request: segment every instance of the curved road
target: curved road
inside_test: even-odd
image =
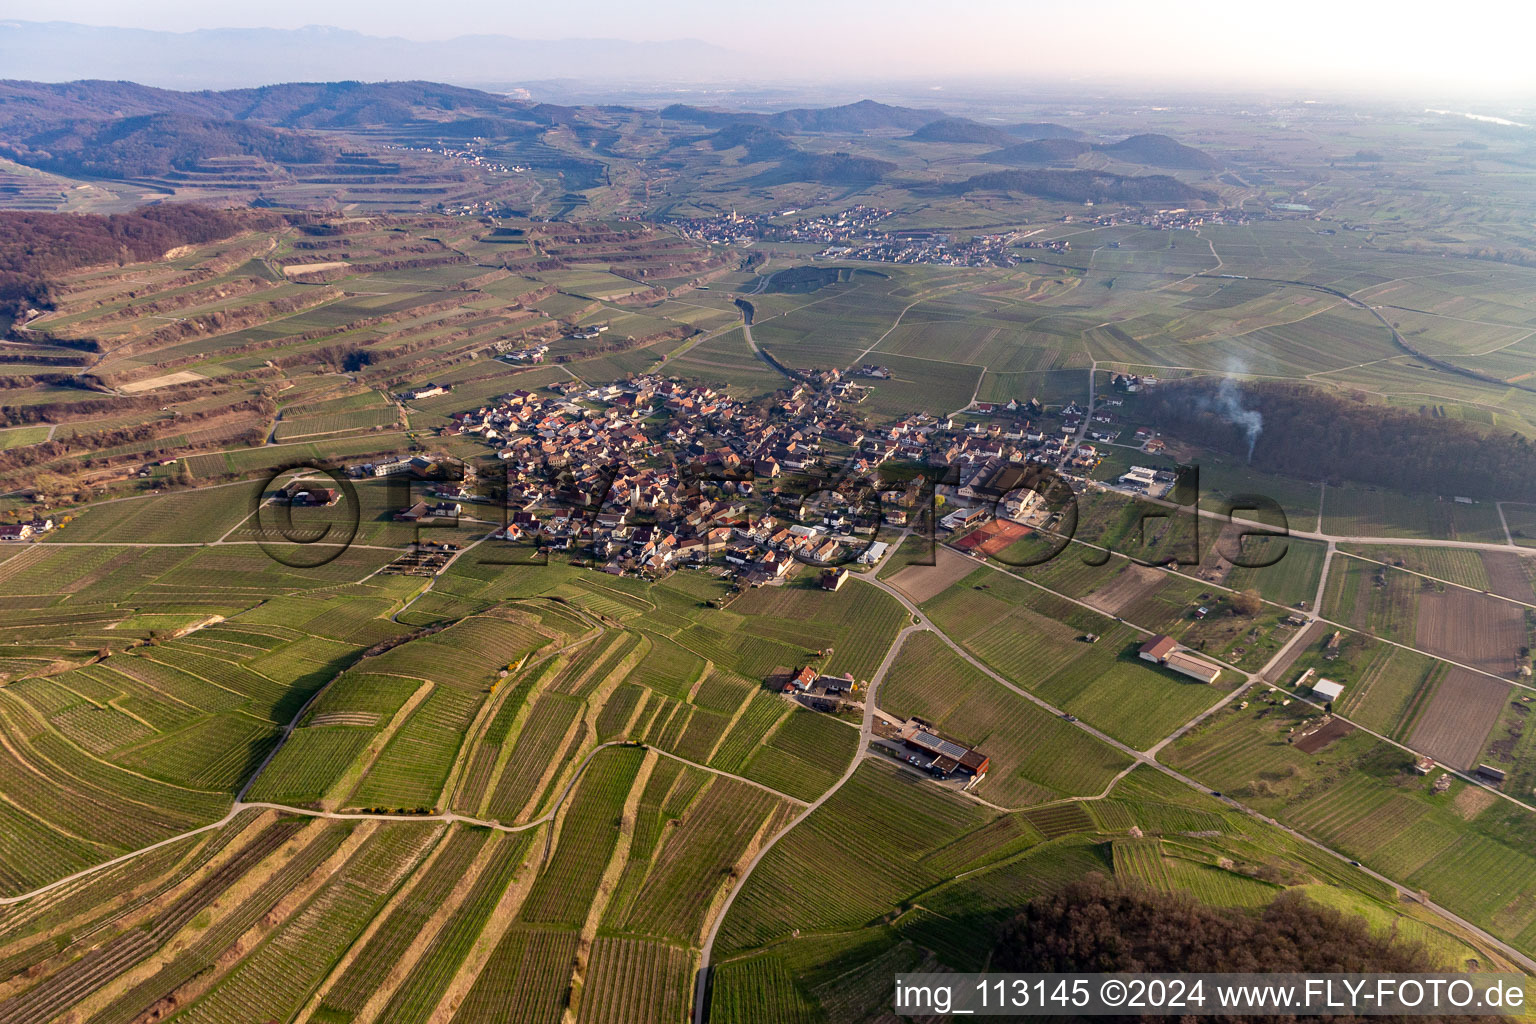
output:
[[[855,773],[866,754],[873,731],[877,690],[908,636],[929,629],[925,620],[906,627],[899,632],[867,687],[857,749],[854,756],[839,779],[763,845],[742,871],[716,914],[703,943],[695,989],[694,1021],[703,1024],[707,1010],[708,981],[711,968],[710,960],[714,943],[729,909],[760,862],[780,840],[835,794]]]
[[[727,913],[755,869],[777,842],[821,806],[851,778],[869,752],[878,687],[909,635],[930,630],[958,656],[1008,690],[1064,720],[1066,713],[995,672],[934,625],[904,593],[870,573],[859,580],[874,586],[898,600],[916,621],[899,632],[867,689],[858,750],[840,779],[762,846],[737,879],[709,929],[702,948],[694,996],[694,1024],[705,1024],[708,1008],[708,994],[713,946]],[[1283,659],[1308,631],[1298,630],[1259,671],[1251,673],[1227,667],[1244,678],[1230,693],[1147,750],[1138,750],[1081,721],[1072,724],[1131,758],[1133,763],[1127,771],[1141,763],[1205,794],[1212,792],[1206,786],[1157,760],[1158,752],[1230,704]],[[1536,973],[1536,961],[1469,921],[1421,897],[1418,893],[1378,872],[1357,864],[1345,855],[1304,834],[1230,798],[1219,797],[1229,807],[1256,818],[1394,888],[1401,895],[1427,907],[1499,951],[1526,970]],[[1038,583],[1013,576],[1044,590]],[[1145,634],[1144,628],[1127,623]],[[1087,608],[1081,601],[1065,598]]]

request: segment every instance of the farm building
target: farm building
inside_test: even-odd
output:
[[[828,591],[836,591],[844,585],[849,577],[849,573],[846,569],[839,567],[826,570],[820,576],[820,588]]]
[[[1179,645],[1172,637],[1165,635],[1157,635],[1143,644],[1139,650],[1139,656],[1144,660],[1160,664],[1165,660],[1168,655],[1179,649]]]
[[[799,670],[783,687],[783,692],[790,693],[798,691],[802,692],[809,691],[812,685],[816,681],[818,673],[813,667],[808,666]]]
[[[960,508],[950,513],[941,520],[941,525],[945,528],[952,531],[978,524],[987,514],[985,509],[979,507],[975,508]]]
[[[801,694],[825,697],[837,698],[852,691],[857,683],[855,679],[849,672],[839,676],[819,673],[813,666],[807,666],[800,669],[782,685],[782,692],[786,694]]]
[[[936,774],[947,775],[957,770],[977,776],[987,773],[991,760],[984,753],[943,737],[934,731],[927,723],[915,718],[906,722],[901,728],[900,737],[907,747],[933,759],[926,765]]]
[[[1119,484],[1131,486],[1138,486],[1148,490],[1155,484],[1155,470],[1146,467],[1134,466],[1119,478]]]
[[[291,483],[284,489],[284,494],[291,505],[300,506],[333,506],[340,501],[341,493],[333,488],[316,486],[310,481],[299,480]]]
[[[1340,698],[1344,690],[1343,685],[1327,678],[1320,678],[1312,687],[1312,694],[1326,701],[1335,701]]]
[[[1219,666],[1195,656],[1170,636],[1158,635],[1144,643],[1137,652],[1141,659],[1163,666],[1206,683],[1215,683],[1223,670]]]
[[[858,558],[859,564],[871,565],[876,563],[883,557],[889,546],[886,542],[873,541],[869,546]]]
[[[1169,654],[1163,663],[1168,668],[1206,683],[1215,683],[1221,674],[1221,667],[1180,650]]]
[[[462,506],[456,502],[446,501],[429,503],[422,500],[406,509],[396,512],[393,517],[396,522],[413,522],[426,519],[443,518],[455,518],[462,513]]]
[[[851,673],[845,673],[840,676],[821,674],[815,680],[815,688],[819,691],[833,696],[837,696],[851,691],[857,683]]]

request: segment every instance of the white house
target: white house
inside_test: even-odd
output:
[[[889,546],[886,542],[874,541],[868,547],[857,559],[860,564],[871,565],[876,564],[885,554]]]

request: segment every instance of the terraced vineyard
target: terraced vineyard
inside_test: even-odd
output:
[[[372,1021],[682,1020],[707,946],[712,1012],[737,1021],[813,1020],[836,1002],[805,937],[849,949],[850,965],[979,964],[968,928],[1001,922],[1022,893],[1046,893],[1094,869],[1230,907],[1263,907],[1286,885],[1341,884],[1338,870],[1278,832],[1238,823],[1219,803],[1137,768],[1123,752],[1025,700],[959,657],[930,630],[908,635],[879,686],[882,711],[919,717],[991,755],[993,768],[971,794],[950,793],[880,757],[861,757],[855,720],[798,708],[744,671],[799,660],[813,642],[834,649],[822,668],[874,676],[903,622],[898,604],[858,581],[835,594],[804,586],[758,591],[721,609],[704,578],[641,588],[558,572],[518,580],[515,600],[486,599],[493,580],[467,562],[432,591],[453,616],[410,627],[391,620],[412,586],[355,566],[362,583],[276,591],[197,629],[113,652],[90,664],[0,687],[0,725],[8,751],[4,884],[21,894],[80,870],[88,873],[29,899],[0,931],[0,959],[25,976],[0,1008],[0,1021],[44,1021],[66,1004],[95,1024],[125,1024],[174,1004],[176,1021],[261,1016],[331,1024]],[[1173,746],[1174,763],[1514,938],[1536,927],[1523,902],[1471,890],[1457,865],[1470,856],[1505,892],[1536,883],[1536,862],[1515,850],[1525,826],[1461,783],[1438,799],[1381,785],[1396,757],[1360,732],[1331,744],[1322,755],[1354,770],[1329,783],[1275,733],[1290,718],[1265,702],[1265,718],[1229,709]],[[930,605],[936,623],[1031,689],[1138,737],[1117,701],[1133,687],[1178,685],[1112,655],[1136,635],[1120,623],[1064,654],[1038,639],[1006,639],[996,616],[1059,633],[1101,621],[1093,613],[1008,584],[942,595]],[[73,797],[60,805],[27,764],[63,770]],[[99,579],[131,564],[111,547],[86,549]],[[201,827],[194,835],[93,873],[104,860]],[[836,893],[807,881],[806,865],[834,866]],[[1384,682],[1363,687],[1372,708],[1399,700]],[[142,622],[187,622],[155,603]],[[847,783],[791,827],[858,760]],[[240,793],[255,805],[218,825]],[[1375,883],[1359,887],[1359,900],[1384,900]],[[310,816],[326,808],[360,815],[336,820]],[[92,628],[85,616],[57,628]]]

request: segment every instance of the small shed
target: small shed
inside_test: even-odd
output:
[[[1323,700],[1331,702],[1339,699],[1344,691],[1344,686],[1338,682],[1325,678],[1320,678],[1312,687],[1312,693]]]

